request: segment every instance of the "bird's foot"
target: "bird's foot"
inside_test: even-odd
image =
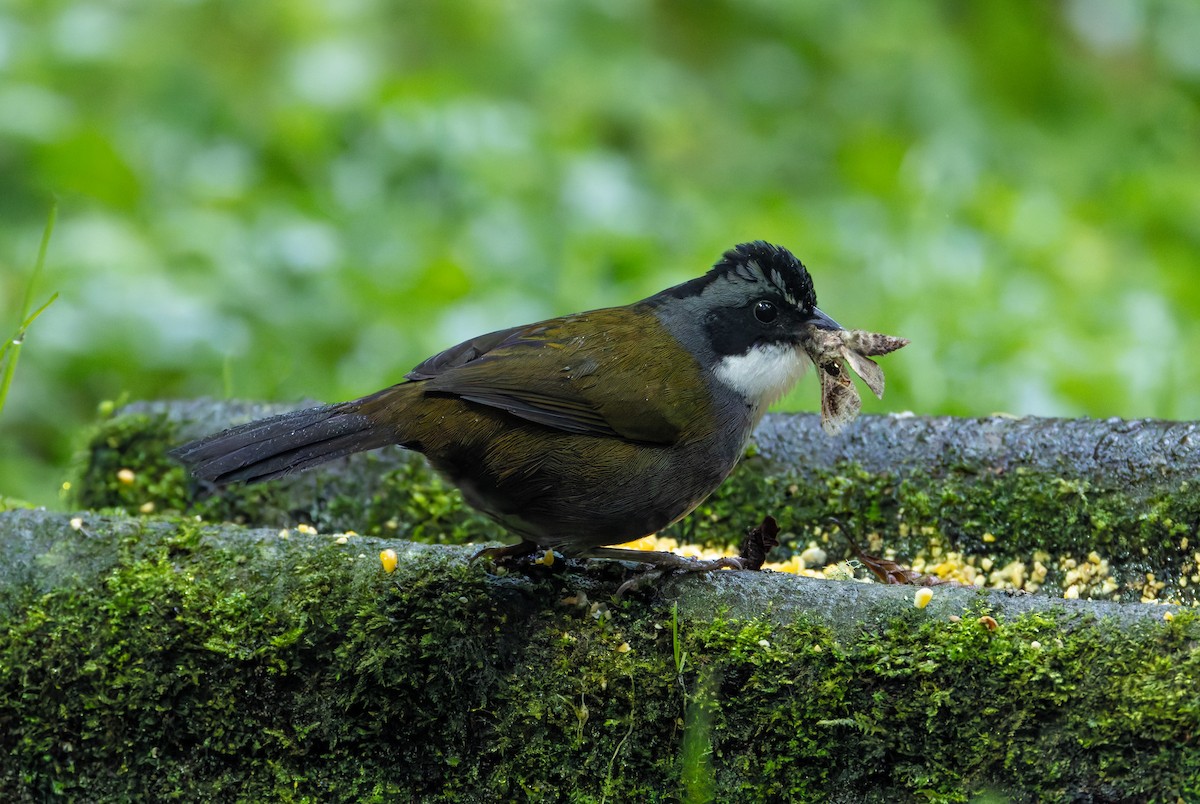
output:
[[[522,541],[515,544],[484,548],[475,553],[470,560],[471,564],[482,558],[488,559],[496,563],[506,563],[511,560],[520,558],[536,552],[539,548],[534,542]]]
[[[627,561],[651,565],[657,569],[670,570],[678,570],[686,572],[705,572],[721,569],[741,569],[745,566],[741,557],[729,556],[705,560],[684,557],[670,552],[637,550],[628,548],[595,547],[578,554],[578,558],[594,558]]]
[[[706,572],[721,569],[741,569],[745,566],[741,557],[724,557],[706,560],[694,559],[667,552],[634,550],[622,548],[596,548],[585,553],[585,557],[613,559],[649,564],[650,568],[635,575],[621,584],[613,596],[619,600],[629,593],[635,592],[652,585],[671,571],[694,572]]]

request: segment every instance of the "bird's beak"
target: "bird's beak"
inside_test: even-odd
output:
[[[812,317],[808,320],[810,325],[820,329],[831,330],[841,330],[844,328],[818,308],[814,307],[812,311]]]

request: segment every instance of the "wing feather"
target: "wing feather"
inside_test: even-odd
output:
[[[406,376],[424,385],[426,392],[456,396],[466,401],[506,411],[525,420],[573,433],[625,438],[643,443],[674,443],[688,424],[687,411],[706,387],[696,361],[679,360],[679,354],[668,350],[642,348],[649,338],[671,338],[651,311],[639,316],[628,308],[612,308],[494,332],[456,345],[424,361]]]

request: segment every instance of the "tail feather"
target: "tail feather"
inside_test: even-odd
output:
[[[381,426],[359,411],[356,403],[342,403],[292,412],[234,427],[177,448],[170,454],[187,466],[197,479],[220,485],[236,482],[256,482],[278,477],[347,455],[395,443],[394,432],[390,427]]]

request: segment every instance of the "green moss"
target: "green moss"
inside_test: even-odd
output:
[[[1134,635],[1138,651],[1126,651],[1122,636],[1097,630],[1065,631],[1060,616],[1033,613],[989,630],[970,617],[955,623],[929,620],[915,610],[880,630],[840,644],[823,628],[808,621],[774,629],[761,622],[720,621],[704,630],[697,653],[718,668],[721,679],[716,761],[725,798],[740,800],[823,800],[836,790],[859,790],[869,800],[965,801],[973,791],[1008,789],[1018,800],[1069,800],[1075,791],[1109,786],[1109,797],[1172,800],[1171,790],[1189,800],[1200,791],[1200,757],[1169,740],[1191,741],[1190,730],[1200,717],[1200,693],[1186,681],[1200,673],[1195,617]],[[1165,671],[1174,662],[1178,675]]]
[[[0,512],[12,510],[33,508],[33,504],[14,498],[0,495]]]
[[[1184,484],[1174,493],[1164,493],[1148,500],[1136,499],[1119,490],[1102,490],[1077,481],[1021,469],[988,477],[959,473],[930,474],[912,470],[903,476],[867,472],[855,464],[841,464],[833,470],[782,470],[751,457],[691,516],[664,533],[689,542],[737,545],[745,530],[768,513],[777,519],[785,533],[781,553],[798,552],[816,537],[838,555],[851,556],[841,538],[829,539],[828,517],[837,516],[851,523],[862,535],[870,534],[902,559],[929,552],[931,545],[980,558],[987,556],[999,567],[1010,561],[1028,561],[1036,552],[1082,560],[1094,551],[1109,562],[1123,600],[1136,600],[1143,595],[1147,571],[1166,584],[1163,595],[1187,603],[1195,601],[1198,585],[1188,579],[1198,572],[1193,524],[1200,520],[1200,491]],[[1062,594],[1064,570],[1054,562],[1043,585],[1051,593]]]
[[[135,511],[147,502],[169,509],[178,509],[186,505],[186,477],[182,468],[168,459],[166,453],[174,444],[175,427],[165,417],[140,414],[123,414],[103,418],[87,441],[84,452],[76,458],[76,480],[72,484],[75,502],[81,507],[90,509],[119,508]]]
[[[362,457],[365,467],[355,475],[374,479],[346,485],[346,477],[323,509],[314,509],[311,521],[321,530],[356,529],[365,534],[396,536],[426,543],[459,544],[484,541],[513,540],[502,528],[466,505],[460,492],[432,470],[422,457],[396,449],[392,454],[404,457],[386,462],[371,454]]]
[[[661,598],[609,601],[622,570],[608,565],[583,575],[550,571],[538,577],[491,576],[449,549],[396,544],[401,566],[390,576],[379,569],[377,540],[230,533],[125,520],[111,544],[103,522],[88,520],[81,532],[57,545],[59,562],[74,538],[106,545],[112,560],[93,560],[76,580],[43,592],[34,586],[5,587],[0,613],[0,786],[28,796],[275,799],[672,801],[709,790],[721,801],[965,800],[975,791],[1004,790],[1018,800],[1065,801],[1085,791],[1099,800],[1189,800],[1200,794],[1200,650],[1200,621],[1193,612],[1127,629],[1081,623],[1062,612],[1035,612],[1007,619],[982,600],[957,623],[911,608],[859,630],[836,631],[814,615],[779,618],[678,616]],[[607,606],[567,605],[563,598],[583,591]],[[993,632],[976,620],[990,611],[1001,621]]]
[[[1134,499],[1120,489],[1100,489],[1078,481],[1023,469],[987,476],[958,471],[871,473],[854,464],[841,464],[830,470],[778,467],[751,452],[748,458],[706,502],[663,534],[694,544],[737,545],[746,529],[770,513],[785,530],[781,554],[802,551],[811,539],[819,539],[834,557],[849,554],[839,537],[830,538],[829,515],[839,516],[905,561],[937,547],[1003,565],[1011,561],[1029,562],[1039,550],[1051,556],[1043,588],[1061,595],[1067,558],[1081,561],[1094,551],[1107,560],[1121,599],[1134,600],[1158,590],[1148,587],[1146,573],[1153,573],[1164,598],[1193,603],[1200,585],[1189,580],[1200,571],[1186,540],[1200,517],[1200,489],[1186,485],[1148,500]],[[100,423],[81,464],[77,501],[84,507],[187,512],[212,521],[235,521],[283,527],[306,523],[323,532],[351,531],[447,544],[513,540],[499,526],[465,506],[460,493],[435,474],[421,457],[396,448],[366,455],[324,470],[269,483],[225,488],[218,494],[196,487],[164,453],[182,440],[180,425],[165,414],[118,414]]]
[[[189,479],[183,467],[166,455],[169,450],[188,439],[181,434],[181,424],[166,413],[116,413],[98,424],[78,462],[75,503],[93,510],[118,509],[130,513],[186,512],[210,521],[224,521],[286,527],[307,523],[322,532],[354,531],[366,535],[398,536],[433,543],[462,543],[508,539],[501,528],[465,505],[458,490],[443,481],[421,457],[396,449],[357,457],[353,463],[342,463],[346,470],[303,474],[280,481],[223,487],[218,493]]]

